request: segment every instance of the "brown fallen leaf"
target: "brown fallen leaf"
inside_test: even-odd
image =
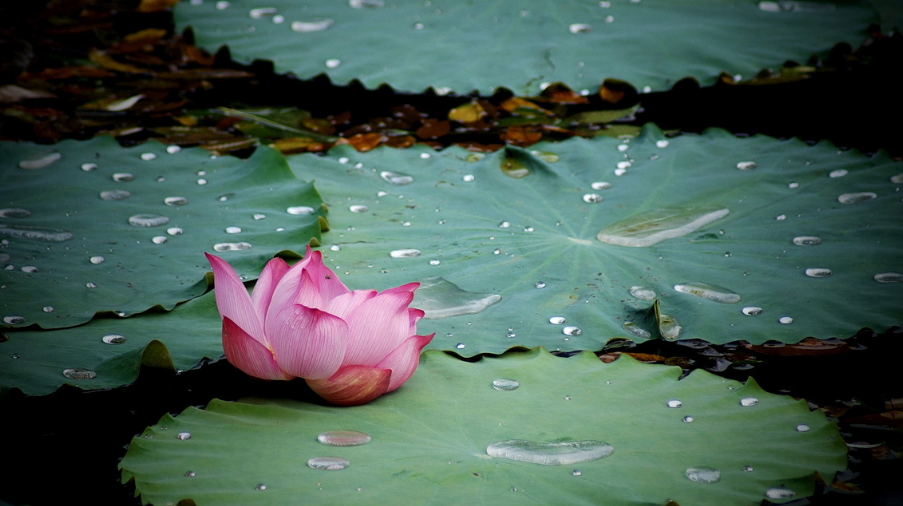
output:
[[[451,125],[449,121],[445,120],[439,120],[430,118],[428,119],[424,119],[422,124],[416,131],[416,135],[421,139],[437,139],[445,135],[450,131]]]
[[[486,111],[478,101],[475,100],[469,103],[459,106],[449,111],[447,119],[461,123],[472,123],[478,121],[486,115]]]

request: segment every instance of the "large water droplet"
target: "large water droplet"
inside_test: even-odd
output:
[[[303,33],[317,32],[325,30],[332,26],[335,22],[333,19],[327,18],[317,18],[303,21],[296,21],[291,24],[291,29],[296,32]]]
[[[650,301],[655,299],[656,295],[655,291],[651,288],[643,286],[632,286],[629,290],[630,294],[637,299]]]
[[[424,311],[424,318],[435,319],[468,314],[475,314],[500,301],[502,297],[497,294],[468,292],[441,277],[431,277],[421,280],[421,286],[416,290],[412,307],[416,307]]]
[[[647,339],[651,338],[651,333],[639,327],[633,322],[626,322],[622,324],[622,328],[626,331],[632,335],[643,339]]]
[[[735,303],[740,301],[740,295],[726,288],[711,284],[705,283],[695,282],[674,285],[674,289],[679,292],[690,294],[698,297],[723,303]]]
[[[669,145],[669,141],[667,140],[659,140],[657,141],[656,142],[656,146],[659,148],[664,148],[668,146]]]
[[[349,210],[354,213],[365,213],[369,211],[369,207],[365,205],[353,205],[349,207]]]
[[[812,277],[827,277],[833,275],[831,269],[825,268],[808,268],[804,271],[807,276]]]
[[[510,391],[519,388],[519,383],[517,380],[506,378],[500,378],[493,380],[491,384],[494,389],[501,391]]]
[[[68,368],[64,369],[62,373],[66,378],[76,380],[87,380],[96,378],[97,374],[95,371],[81,368]]]
[[[9,224],[0,224],[0,235],[5,235],[11,237],[38,240],[50,242],[62,242],[72,239],[73,234],[65,230],[47,227],[29,226]]]
[[[163,244],[167,242],[168,238],[165,236],[155,236],[150,240],[155,244]]]
[[[603,190],[612,188],[612,184],[607,182],[592,182],[591,185],[592,189],[597,190]]]
[[[597,194],[593,193],[587,193],[589,194],[584,194],[582,198],[584,202],[589,203],[598,203],[603,201],[603,197]]]
[[[4,323],[12,325],[16,325],[24,323],[26,320],[24,317],[20,316],[5,316],[3,319]]]
[[[315,457],[308,460],[307,463],[308,467],[319,470],[343,470],[349,467],[350,463],[347,459],[339,457]]]
[[[682,403],[680,400],[676,399],[672,399],[668,401],[667,402],[667,407],[672,408],[678,408],[682,407]]]
[[[341,65],[341,60],[337,59],[327,59],[325,62],[325,66],[328,68],[336,68]]]
[[[102,337],[102,341],[107,344],[120,344],[125,343],[126,339],[123,335],[117,334],[108,334]]]
[[[42,309],[43,312],[47,313],[51,313],[55,311],[55,308],[51,306],[44,306]]]
[[[801,432],[807,432],[811,430],[811,428],[808,424],[801,423],[796,426],[796,431]]]
[[[597,237],[599,241],[620,246],[641,247],[653,245],[663,240],[685,236],[725,216],[730,212],[727,208],[719,208],[708,207],[704,208],[672,209],[663,209],[647,212],[618,222],[607,227],[598,233]]]
[[[842,177],[848,174],[848,171],[845,169],[837,169],[832,171],[828,174],[830,178],[837,178]]]
[[[112,201],[123,200],[127,198],[131,195],[129,191],[123,190],[108,190],[106,191],[102,191],[99,195],[102,200],[108,201]]]
[[[392,258],[403,258],[416,257],[421,255],[421,251],[416,249],[408,248],[410,249],[404,249],[394,250],[389,253]]]
[[[877,198],[877,194],[870,192],[859,192],[855,193],[847,193],[840,195],[837,199],[840,203],[847,204],[854,204]]]
[[[740,405],[746,407],[754,406],[758,404],[759,400],[757,398],[753,397],[745,397],[740,400]]]
[[[28,170],[33,170],[42,168],[47,166],[60,159],[62,155],[59,153],[54,152],[26,160],[21,160],[18,164],[20,168]]]
[[[562,329],[562,334],[570,336],[577,336],[582,334],[582,328],[575,326],[567,326]]]
[[[748,306],[743,308],[742,308],[741,312],[745,315],[750,316],[756,316],[762,314],[763,308],[755,306]]]
[[[688,479],[695,482],[709,484],[718,482],[721,477],[721,473],[716,469],[708,467],[691,467],[687,469],[685,473]]]
[[[142,160],[147,161],[155,160],[158,156],[154,153],[147,152],[141,154],[140,157]]]
[[[247,250],[252,248],[252,244],[245,242],[233,242],[231,243],[218,243],[213,246],[213,249],[218,252],[235,251],[243,250]]]
[[[788,316],[783,316],[778,319],[779,323],[784,324],[790,324],[794,321],[792,317]]]
[[[88,172],[97,170],[98,166],[97,164],[93,163],[85,163],[80,166],[82,171]]]
[[[27,266],[22,266],[20,270],[25,273],[35,273],[39,270],[36,266],[26,265]]]
[[[384,0],[349,0],[349,5],[354,8],[379,8],[384,6]]]
[[[741,170],[749,170],[757,168],[757,163],[753,161],[743,161],[745,162],[741,162],[737,163],[737,168]]]
[[[154,227],[163,225],[169,222],[169,218],[165,216],[156,214],[136,214],[128,218],[129,225],[130,224],[137,227]]]
[[[891,283],[895,282],[899,283],[903,283],[903,274],[894,272],[887,272],[883,273],[874,274],[873,278],[875,281],[883,283]]]
[[[474,175],[471,174],[467,174],[463,176],[462,179],[465,182],[473,182],[475,179]]]
[[[7,208],[5,209],[0,209],[0,218],[8,218],[21,219],[29,217],[31,213],[27,209],[19,208]]]
[[[693,416],[687,415],[682,418],[682,421],[686,423],[691,423],[695,420]]]
[[[103,256],[93,256],[88,259],[91,263],[96,265],[101,264],[106,260]]]
[[[792,239],[793,244],[800,246],[812,246],[821,244],[821,238],[814,236],[799,236]]]
[[[317,437],[318,442],[325,445],[346,447],[347,446],[356,446],[368,444],[372,440],[371,436],[363,432],[348,430],[337,430],[320,433]]]
[[[262,483],[260,483],[255,486],[255,490],[260,491],[265,491],[267,488],[266,484]]]
[[[180,227],[171,227],[167,229],[167,234],[173,236],[179,235],[183,234],[184,230]]]
[[[592,31],[592,27],[588,24],[578,23],[573,24],[569,25],[569,29],[570,33],[576,34],[581,33],[588,33]]]
[[[111,176],[113,180],[119,182],[129,182],[134,180],[134,175],[130,173],[115,173]]]
[[[164,198],[164,203],[169,206],[182,206],[188,204],[188,200],[186,197],[176,196],[173,196]]]
[[[286,213],[293,215],[307,215],[311,214],[315,212],[314,208],[307,206],[293,206],[295,207],[290,207],[286,209]]]
[[[774,487],[767,489],[765,494],[767,498],[774,499],[783,499],[795,497],[795,492],[789,489],[781,487]]]
[[[519,160],[509,156],[504,158],[500,164],[500,168],[504,174],[515,179],[519,179],[528,176],[530,173],[530,169]]]
[[[241,228],[237,226],[229,226],[224,229],[224,231],[228,234],[237,234],[242,232]]]
[[[537,442],[520,439],[513,439],[491,444],[487,447],[486,452],[489,456],[544,465],[568,465],[596,460],[609,456],[613,453],[614,449],[610,444],[601,441],[591,440],[559,442]]]
[[[555,317],[550,317],[549,322],[552,324],[558,325],[562,324],[566,322],[566,318],[565,317],[557,316],[553,316]]]

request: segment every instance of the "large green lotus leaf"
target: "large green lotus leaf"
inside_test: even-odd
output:
[[[272,1],[264,3],[238,1],[218,2],[208,1],[182,2],[175,11],[177,27],[193,26],[197,43],[211,50],[227,44],[237,60],[271,59],[279,72],[291,72],[305,79],[324,73],[341,85],[357,78],[368,88],[386,83],[399,90],[419,92],[431,86],[441,92],[470,93],[473,89],[489,95],[496,87],[505,87],[518,94],[536,94],[542,82],[563,81],[575,89],[595,89],[603,79],[611,77],[629,81],[639,88],[664,89],[688,75],[710,84],[720,72],[752,76],[764,67],[778,66],[788,59],[805,61],[814,53],[826,54],[834,44],[842,41],[857,44],[865,38],[869,25],[878,21],[877,14],[864,2],[760,2],[756,0],[698,0],[675,2],[667,0],[550,2],[541,0],[466,2],[451,0],[359,0],[323,2]]]
[[[815,471],[827,478],[846,466],[845,447],[836,427],[819,412],[810,412],[805,402],[765,392],[751,380],[745,386],[698,370],[679,382],[680,368],[641,364],[627,357],[606,365],[587,352],[564,360],[540,349],[467,363],[436,351],[424,353],[417,373],[400,389],[369,404],[351,408],[328,407],[288,400],[211,401],[206,410],[190,408],[175,417],[167,415],[134,439],[120,465],[124,482],[133,479],[144,503],[171,504],[190,498],[197,504],[283,504],[296,503],[377,505],[390,499],[397,504],[570,505],[603,503],[613,505],[678,503],[732,505],[758,504],[772,488],[793,492],[796,498],[813,493]],[[544,443],[594,441],[612,446],[613,454],[597,460],[549,465],[488,456],[487,446],[512,439]],[[339,447],[319,444],[318,434],[338,430],[363,431],[373,439],[365,446]],[[341,471],[308,468],[308,459],[331,456],[344,458],[351,464]],[[715,483],[693,481],[687,477],[689,468],[709,468],[721,474]],[[492,385],[496,379],[517,380],[519,388],[497,391]],[[547,449],[527,453],[529,459],[548,459]]]
[[[106,137],[83,141],[66,141],[50,146],[9,142],[0,144],[0,262],[6,268],[0,272],[0,313],[4,318],[3,326],[57,328],[82,324],[103,310],[126,316],[158,306],[169,310],[179,302],[201,295],[208,287],[204,274],[210,269],[202,253],[225,250],[230,243],[246,249],[220,252],[242,275],[256,276],[264,262],[283,249],[302,253],[310,239],[319,239],[322,202],[312,184],[296,180],[279,152],[262,147],[247,161],[226,157],[213,159],[203,149],[187,149],[170,154],[164,145],[153,141],[136,148],[121,148],[113,138]],[[292,215],[286,211],[291,207],[301,207],[310,214]],[[169,220],[146,219],[141,215],[162,216]]]
[[[136,381],[141,365],[154,367],[184,370],[196,366],[202,358],[219,358],[223,353],[221,338],[221,322],[216,306],[213,291],[179,305],[170,312],[149,312],[126,318],[96,318],[82,326],[51,330],[19,330],[7,332],[8,340],[0,344],[0,395],[12,388],[17,388],[29,395],[45,395],[66,384],[89,390],[118,387]]]
[[[453,147],[440,152],[414,148],[403,151],[384,147],[361,155],[346,147],[333,148],[325,157],[301,155],[289,159],[300,178],[315,180],[331,208],[332,231],[323,249],[326,261],[351,288],[385,288],[413,281],[424,282],[413,302],[432,318],[419,322],[417,331],[438,333],[430,346],[470,355],[501,352],[515,345],[565,350],[599,350],[610,338],[701,338],[718,344],[743,339],[757,344],[772,339],[795,343],[804,337],[847,337],[866,325],[881,330],[903,321],[903,228],[900,186],[903,166],[880,154],[870,158],[823,143],[811,147],[798,140],[779,141],[768,137],[739,138],[720,130],[666,140],[659,129],[648,126],[640,137],[629,142],[604,137],[536,145],[533,152],[514,147],[484,156]],[[602,242],[596,237],[604,229],[663,209],[671,211],[664,231],[684,235],[637,247]],[[718,219],[691,232],[679,228],[692,210]],[[652,299],[658,299],[661,324],[672,316],[681,327],[679,333],[658,326]],[[680,293],[675,286],[696,283],[715,285],[715,293],[690,286]],[[642,232],[657,224],[649,219],[637,229]],[[550,324],[551,317],[564,317],[564,324]],[[693,294],[720,296],[721,302]]]

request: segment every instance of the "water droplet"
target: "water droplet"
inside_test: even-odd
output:
[[[624,143],[621,144],[616,148],[621,152],[627,151],[628,147],[629,148],[628,144]]]
[[[168,217],[156,214],[137,214],[127,218],[130,225],[138,227],[154,227],[163,225],[169,222],[169,218]]]
[[[169,206],[182,206],[188,204],[188,199],[184,197],[176,196],[168,197],[164,198],[164,203]]]
[[[185,474],[186,477],[195,477],[196,475],[197,474],[193,471],[187,471]]]
[[[614,450],[613,446],[605,442],[593,440],[558,442],[537,442],[520,439],[513,439],[491,444],[486,448],[486,453],[492,457],[501,458],[544,465],[566,465],[597,460],[611,455]]]
[[[788,316],[783,316],[778,319],[779,323],[784,324],[790,324],[794,321],[792,317]]]
[[[591,185],[592,189],[597,190],[604,190],[612,188],[612,184],[607,182],[592,182]]]
[[[530,153],[548,163],[556,163],[560,160],[560,156],[555,153],[535,150]]]
[[[694,422],[694,417],[689,415],[683,417],[682,421],[686,423],[690,423]]]
[[[497,294],[468,292],[441,277],[432,277],[421,280],[421,286],[416,290],[412,306],[424,310],[426,319],[435,319],[468,314],[476,314],[501,300],[501,296]]]
[[[197,184],[200,185],[205,185],[209,182],[207,180],[203,178],[200,178],[197,180]]]
[[[86,172],[95,171],[98,167],[98,165],[93,163],[85,163],[81,165],[81,170],[82,170]]]
[[[102,337],[102,341],[107,344],[120,344],[124,343],[126,339],[123,335],[117,334],[108,334]]]
[[[678,408],[682,407],[682,403],[680,400],[676,399],[672,399],[668,401],[667,402],[667,407],[672,408]]]
[[[622,176],[627,173],[627,170],[623,168],[617,168],[616,170],[615,168],[614,174],[617,176]]]
[[[894,272],[886,272],[884,273],[879,273],[874,275],[873,278],[875,281],[883,283],[890,283],[894,282],[903,283],[903,274]]]
[[[665,339],[674,340],[678,338],[682,328],[673,316],[665,314],[658,314],[658,324],[660,333]]]
[[[492,387],[497,390],[502,391],[511,391],[519,388],[519,383],[517,380],[506,378],[499,378],[492,381]]]
[[[241,228],[237,226],[228,226],[230,227],[226,227],[224,231],[228,234],[237,234],[242,232]]]
[[[7,208],[5,209],[0,209],[0,218],[6,218],[21,219],[29,217],[31,213],[27,209],[19,208]]]
[[[472,174],[467,174],[463,176],[462,179],[465,182],[473,182],[475,178],[474,177]]]
[[[633,322],[626,322],[622,324],[622,328],[626,331],[632,335],[643,339],[647,339],[651,338],[651,333],[639,327]]]
[[[794,189],[799,187],[799,183],[797,182],[790,182],[792,183],[788,183],[788,188]]]
[[[434,266],[436,265],[440,265],[441,261],[437,259],[433,259],[429,261],[429,264]]]
[[[754,470],[753,466],[748,465],[744,465],[746,466],[743,466],[742,471],[747,472],[751,472]]]
[[[44,306],[42,309],[43,312],[47,313],[51,313],[55,311],[55,309],[51,306]]]
[[[20,316],[5,316],[3,319],[4,323],[12,325],[16,325],[24,323],[26,320],[24,317]]]
[[[312,214],[315,212],[314,208],[307,206],[297,206],[293,207],[286,208],[286,213],[293,215],[307,215]]]
[[[156,154],[147,152],[149,153],[144,153],[140,155],[140,158],[145,161],[150,161],[156,159]]]
[[[170,145],[168,146],[167,146],[166,150],[168,154],[173,154],[177,153],[181,151],[181,147],[177,145]]]
[[[632,296],[638,299],[643,300],[650,301],[655,299],[656,295],[655,291],[651,288],[643,286],[630,286],[629,292]]]
[[[325,62],[325,66],[328,68],[336,68],[341,64],[341,60],[337,59],[327,59]]]
[[[795,492],[789,489],[781,487],[773,487],[768,489],[767,489],[765,494],[767,498],[774,499],[782,499],[791,498],[795,496]]]
[[[151,241],[155,244],[163,244],[167,242],[168,238],[165,236],[154,236]]]
[[[89,258],[90,263],[95,264],[95,265],[103,263],[106,259],[102,256],[93,256]]]
[[[220,0],[215,3],[215,8],[218,10],[223,10],[228,9],[231,5],[229,1],[224,0]]]
[[[621,246],[638,247],[650,246],[667,239],[681,237],[693,232],[727,215],[730,211],[725,208],[709,208],[663,209],[647,212],[618,222],[607,227],[598,233],[597,239],[602,242]]]
[[[796,426],[796,431],[801,432],[807,432],[811,430],[810,426],[806,424],[801,423]]]
[[[305,33],[323,31],[332,26],[336,22],[332,19],[328,18],[317,18],[303,21],[296,21],[291,24],[291,29],[296,32]]]
[[[466,344],[462,343],[457,343],[455,347],[457,349],[466,349]]]
[[[631,162],[627,161],[621,161],[616,164],[618,169],[627,169],[631,167],[632,166]]]
[[[96,378],[97,374],[95,371],[81,368],[67,368],[62,371],[63,376],[69,379],[78,380],[87,380]]]
[[[39,240],[50,242],[63,242],[72,239],[73,234],[65,230],[47,227],[30,226],[9,224],[0,224],[0,235],[5,235],[10,237]]]
[[[384,6],[384,0],[349,0],[349,5],[353,8],[379,8]]]
[[[812,246],[821,244],[821,238],[814,236],[799,236],[792,239],[793,244],[800,246]]]
[[[589,203],[598,203],[603,201],[603,197],[597,194],[593,193],[587,193],[589,194],[584,194],[582,198],[584,202]]]
[[[837,199],[840,203],[847,204],[854,204],[877,198],[877,194],[870,192],[859,192],[855,193],[847,193],[840,195]]]
[[[549,323],[553,324],[558,325],[565,323],[566,321],[565,317],[559,316],[555,316],[550,318],[549,319]]]
[[[741,162],[737,163],[737,169],[744,170],[751,170],[757,168],[757,163],[753,161],[744,161],[746,162]]]
[[[524,232],[533,232],[534,230],[534,228],[530,226],[524,227]]]
[[[740,400],[740,405],[746,407],[754,406],[758,404],[759,400],[757,398],[753,397],[745,397]]]
[[[783,221],[787,219],[786,215],[782,214],[775,217],[776,222],[777,221]]]
[[[91,282],[88,282],[84,285],[87,286],[85,287],[90,289],[97,288],[97,286],[95,283]]]
[[[416,257],[421,255],[421,251],[416,249],[401,249],[397,250],[390,251],[390,256],[393,258],[403,258]]]
[[[175,437],[179,440],[186,440],[191,439],[192,436],[191,433],[186,431],[187,432],[179,432]]]
[[[578,469],[576,469],[571,472],[571,474],[574,476],[580,476],[582,475],[582,471]]]
[[[581,33],[588,33],[592,31],[592,27],[590,25],[581,23],[575,23],[570,25],[569,24],[569,29],[570,33],[576,34]]]
[[[107,201],[111,201],[122,200],[130,197],[130,192],[125,190],[109,190],[105,191],[101,191],[99,195],[101,199]]]
[[[38,268],[35,266],[26,265],[28,266],[22,266],[20,270],[25,273],[34,273],[38,271]]]
[[[247,250],[252,248],[252,244],[245,242],[235,242],[233,243],[218,243],[213,246],[213,249],[218,252],[235,251],[243,250]]]
[[[255,490],[260,491],[265,491],[267,488],[266,484],[260,483],[255,486]]]
[[[664,148],[668,146],[669,145],[669,141],[667,140],[659,140],[657,141],[656,142],[656,146],[659,148]]]
[[[831,270],[827,268],[808,268],[804,271],[807,276],[812,277],[827,277],[833,274]]]
[[[347,459],[339,457],[315,457],[308,460],[307,463],[308,467],[319,470],[343,470],[349,467],[350,463]]]
[[[691,467],[686,469],[685,473],[688,479],[695,482],[709,484],[718,482],[721,478],[721,474],[717,469],[706,467]]]
[[[562,332],[564,335],[573,336],[577,336],[582,334],[582,330],[580,327],[574,326],[567,326],[563,328],[562,327]]]
[[[848,171],[844,169],[838,169],[832,171],[828,174],[830,178],[837,178],[842,177],[848,174]]]
[[[47,166],[60,159],[62,155],[59,153],[53,152],[55,153],[50,153],[34,158],[20,161],[18,164],[20,168],[28,170],[33,170],[42,168]]]
[[[693,282],[674,285],[674,289],[679,292],[690,294],[698,297],[723,303],[735,303],[740,301],[740,295],[726,288],[706,283]]]
[[[742,308],[741,312],[745,315],[750,316],[756,316],[762,314],[763,308],[755,306],[748,306],[743,308]]]
[[[317,437],[318,442],[325,445],[343,447],[364,445],[371,442],[371,436],[363,432],[348,430],[337,430],[320,433]]]

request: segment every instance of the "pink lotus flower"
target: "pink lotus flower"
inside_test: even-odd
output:
[[[223,320],[222,333],[224,351],[228,361],[252,377],[273,380],[289,380],[295,377],[303,378],[314,391],[326,400],[338,405],[356,405],[368,402],[401,386],[415,371],[422,348],[430,342],[434,334],[424,336],[416,335],[416,322],[423,317],[424,311],[408,307],[419,283],[410,283],[378,293],[374,290],[349,290],[323,262],[320,251],[313,251],[308,247],[305,258],[290,268],[283,259],[275,258],[267,263],[250,295],[230,265],[219,257],[206,254],[214,272],[216,303]]]

